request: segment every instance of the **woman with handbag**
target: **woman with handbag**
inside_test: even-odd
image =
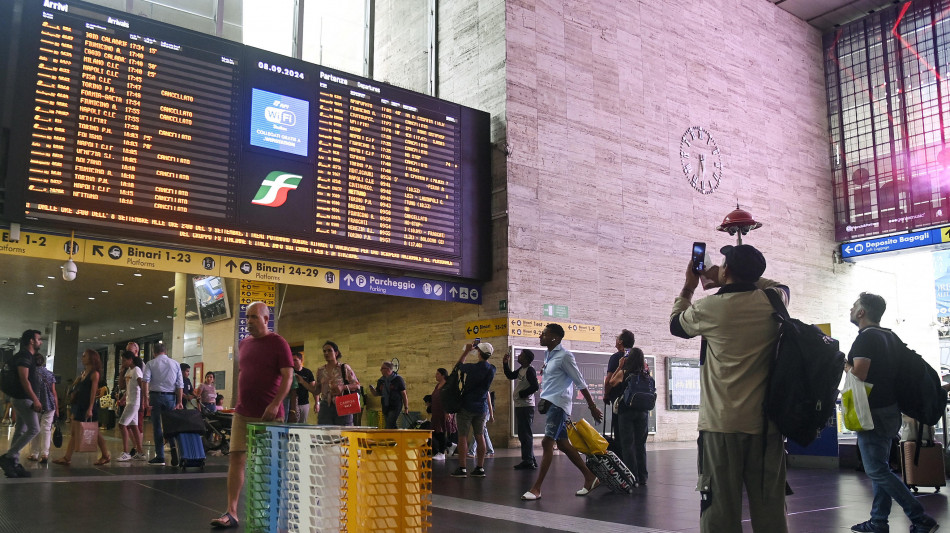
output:
[[[323,352],[326,362],[317,372],[315,386],[304,382],[298,383],[319,398],[318,425],[330,425],[353,426],[353,414],[338,414],[336,404],[337,397],[359,392],[360,384],[352,368],[338,362],[342,355],[337,345],[331,341],[327,341],[323,347]]]
[[[77,440],[82,433],[82,421],[98,423],[98,404],[96,397],[100,381],[102,366],[100,355],[95,350],[87,349],[82,353],[83,372],[77,379],[71,411],[73,418],[71,425],[72,430],[65,454],[62,458],[54,460],[53,463],[67,466],[71,465],[71,458],[73,453],[78,446]],[[104,465],[111,462],[111,456],[108,451],[105,440],[101,433],[97,432],[97,443],[102,455],[93,465]]]
[[[613,388],[623,382],[627,383],[624,396],[616,399],[618,410],[618,434],[625,463],[636,479],[636,485],[641,486],[646,485],[648,474],[646,460],[646,443],[648,432],[649,411],[645,411],[627,401],[628,391],[634,391],[631,381],[641,379],[652,380],[645,363],[644,352],[639,348],[635,347],[630,349],[627,355],[620,359],[618,369],[610,376],[609,381]]]

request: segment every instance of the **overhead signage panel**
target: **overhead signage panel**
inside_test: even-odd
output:
[[[841,255],[843,259],[847,259],[862,256],[928,246],[943,243],[950,242],[950,227],[943,227],[878,238],[855,241],[841,244]]]
[[[21,231],[19,241],[12,241],[9,229],[0,230],[0,254],[26,257],[63,260],[67,260],[70,256],[70,246],[72,250],[72,259],[77,262],[82,262],[85,250],[85,239],[72,239],[68,236],[56,235],[34,232]]]
[[[202,275],[219,275],[220,256],[213,254],[139,244],[92,240],[86,239],[85,244],[85,252],[83,261],[87,263],[170,272],[178,272]]]
[[[332,289],[339,289],[339,271],[321,266],[255,259],[231,256],[221,256],[221,275],[226,277],[286,284]]]

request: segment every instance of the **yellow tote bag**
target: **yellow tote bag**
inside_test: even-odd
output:
[[[585,419],[580,419],[577,423],[568,421],[567,428],[568,438],[571,444],[580,452],[589,455],[600,455],[605,453],[608,447],[608,443],[604,437]]]

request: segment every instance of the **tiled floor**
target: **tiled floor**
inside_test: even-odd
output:
[[[582,485],[579,474],[564,456],[557,456],[544,486],[542,500],[527,503],[518,498],[532,484],[534,472],[511,469],[518,461],[516,450],[502,450],[486,463],[487,478],[455,479],[448,475],[457,466],[455,461],[436,462],[433,467],[432,531],[485,533],[561,531],[592,532],[697,532],[698,502],[695,491],[695,451],[692,443],[672,443],[649,446],[650,484],[631,495],[616,495],[601,487],[584,499],[573,494]],[[211,456],[204,472],[179,473],[178,469],[147,466],[141,463],[115,463],[105,467],[93,467],[94,454],[75,454],[72,467],[24,462],[34,476],[28,479],[0,479],[0,532],[67,531],[71,533],[125,531],[182,533],[209,530],[208,521],[220,514],[225,501],[227,458]],[[847,532],[850,525],[866,519],[870,503],[870,484],[864,475],[853,470],[793,469],[788,476],[796,493],[788,499],[790,531],[797,533]],[[919,498],[927,510],[950,530],[950,513],[945,490],[935,495],[932,489],[922,489]],[[909,523],[896,505],[891,517],[892,531],[906,531]],[[112,431],[106,433],[115,458],[122,443]],[[11,432],[7,427],[0,428],[0,450],[6,450]],[[743,530],[752,531],[747,521]]]

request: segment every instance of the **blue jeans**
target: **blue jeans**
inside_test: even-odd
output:
[[[516,425],[517,433],[520,443],[522,461],[526,463],[536,463],[536,459],[533,450],[533,432],[531,427],[534,418],[535,406],[516,406],[515,411]]]
[[[16,415],[16,428],[8,451],[5,455],[11,457],[14,461],[18,461],[20,450],[28,444],[39,432],[39,414],[32,409],[33,403],[31,399],[10,399]]]
[[[901,414],[896,404],[887,407],[871,409],[874,430],[857,432],[857,440],[865,472],[872,481],[873,497],[870,517],[872,521],[887,523],[890,512],[892,499],[898,503],[912,522],[916,523],[925,516],[924,508],[899,477],[889,469],[889,455],[891,442],[901,426]]]
[[[154,392],[149,392],[149,403],[151,407],[151,420],[153,427],[153,433],[156,457],[164,460],[164,444],[165,444],[162,426],[161,415],[164,411],[170,411],[174,410],[176,403],[176,396],[173,394]]]

